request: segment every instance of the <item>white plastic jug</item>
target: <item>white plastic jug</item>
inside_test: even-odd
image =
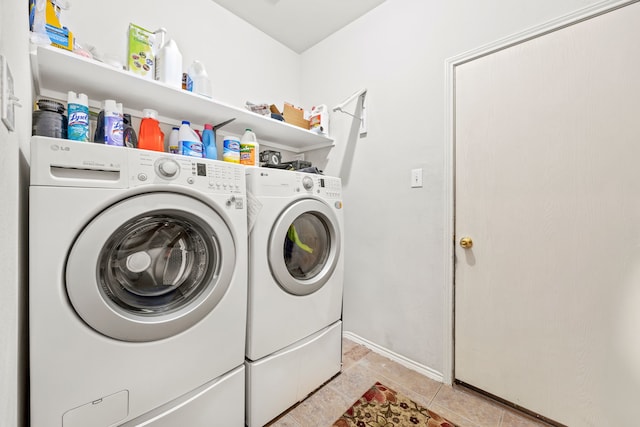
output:
[[[212,97],[212,86],[205,68],[203,64],[195,59],[187,71],[188,77],[187,89],[195,93],[209,97]]]
[[[181,154],[188,156],[203,158],[203,145],[198,135],[190,126],[190,121],[182,121],[179,131],[179,144],[182,148]]]
[[[160,47],[156,55],[155,74],[155,79],[178,89],[182,89],[182,55],[177,45],[173,39],[165,40],[166,29],[162,28],[155,33],[161,38]]]
[[[328,135],[329,131],[329,127],[328,110],[326,105],[320,105],[312,107],[310,114],[309,121],[310,126],[310,130],[314,132],[319,134]]]

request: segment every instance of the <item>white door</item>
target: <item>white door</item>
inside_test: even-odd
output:
[[[638,425],[640,418],[632,418],[640,393],[640,158],[640,4],[635,3],[457,66],[455,72],[456,269],[455,274],[455,379],[555,421],[572,426]],[[464,250],[458,243],[462,237],[471,237],[473,246]]]

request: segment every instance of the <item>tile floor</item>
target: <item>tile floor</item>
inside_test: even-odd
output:
[[[455,423],[459,427],[541,427],[547,424],[534,420],[461,388],[442,384],[405,367],[348,339],[343,339],[343,368],[341,373],[301,402],[270,423],[268,427],[328,427],[372,385],[377,381],[384,384]]]

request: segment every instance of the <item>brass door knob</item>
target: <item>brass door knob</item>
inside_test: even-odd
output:
[[[471,238],[469,237],[464,237],[462,238],[461,238],[459,243],[461,247],[465,249],[469,249],[472,248],[473,244],[473,242]]]

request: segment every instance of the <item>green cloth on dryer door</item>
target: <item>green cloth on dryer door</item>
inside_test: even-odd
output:
[[[301,242],[298,235],[294,225],[292,224],[289,228],[287,233],[287,237],[301,249],[308,253],[312,254],[313,253],[313,249],[307,245]]]

